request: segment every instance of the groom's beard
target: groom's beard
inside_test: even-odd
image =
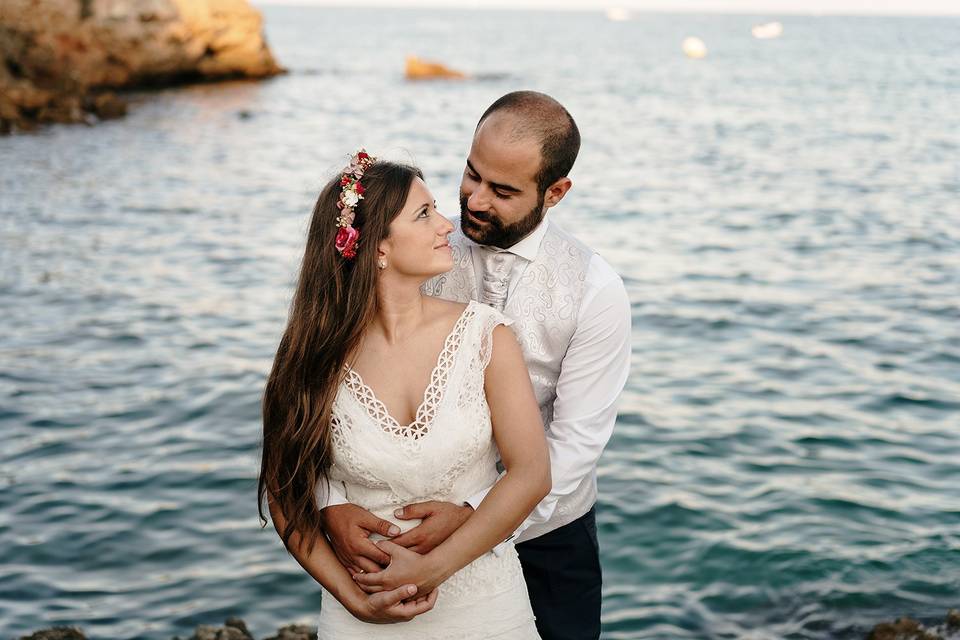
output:
[[[535,207],[526,215],[518,221],[510,225],[505,224],[496,216],[486,212],[475,212],[467,208],[467,198],[461,191],[460,202],[460,221],[461,231],[469,238],[478,244],[493,246],[503,249],[507,249],[521,240],[534,230],[540,223],[545,215],[543,194],[541,194]],[[468,211],[485,225],[477,225],[466,216]]]

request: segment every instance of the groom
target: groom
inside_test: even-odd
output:
[[[546,213],[566,196],[573,183],[567,176],[577,156],[581,139],[573,118],[559,102],[541,92],[519,91],[502,96],[487,109],[477,125],[461,182],[459,230],[449,235],[455,267],[424,285],[428,294],[463,302],[472,299],[497,307],[514,321],[513,328],[522,347],[544,423],[550,451],[553,489],[509,540],[515,540],[540,634],[544,640],[599,638],[600,630],[601,574],[595,520],[596,464],[615,426],[617,400],[629,372],[631,309],[622,280],[600,256],[551,221]],[[331,502],[323,510],[326,531],[337,554],[346,566],[370,572],[389,562],[389,557],[367,538],[370,534],[397,535],[396,527],[356,506]],[[435,502],[407,505],[396,514],[401,519],[422,519],[421,523],[392,541],[424,554],[445,540],[482,501],[485,491],[463,505]]]

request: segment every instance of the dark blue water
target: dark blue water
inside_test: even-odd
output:
[[[129,118],[92,127],[53,127],[31,136],[0,139],[0,433],[0,636],[11,637],[53,624],[77,624],[95,638],[166,638],[240,614],[258,637],[287,622],[315,623],[320,590],[255,517],[260,393],[286,314],[309,211],[318,188],[356,147],[421,164],[444,212],[455,214],[457,186],[475,120],[494,98],[519,87],[555,94],[577,118],[584,140],[571,194],[550,215],[600,251],[623,274],[633,303],[634,364],[613,441],[601,461],[599,518],[604,567],[605,638],[859,638],[877,620],[906,614],[932,620],[960,602],[960,74],[960,19],[784,18],[783,38],[758,42],[748,30],[763,17],[641,15],[632,22],[609,23],[601,13],[423,12],[275,8],[265,12],[271,45],[292,74],[266,82],[200,86],[138,95]],[[408,52],[485,76],[465,83],[405,84],[401,67]],[[704,39],[710,54],[701,62],[684,59],[679,44],[689,34]]]

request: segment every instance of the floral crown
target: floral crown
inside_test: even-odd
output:
[[[365,171],[376,159],[368,154],[361,148],[351,159],[349,165],[343,169],[340,182],[341,192],[337,204],[340,214],[337,219],[338,230],[335,241],[335,246],[338,252],[346,259],[353,259],[356,254],[356,246],[361,232],[352,226],[355,218],[355,208],[363,197],[365,190],[360,181]]]

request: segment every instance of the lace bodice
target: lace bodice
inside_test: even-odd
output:
[[[334,449],[330,480],[344,482],[347,499],[387,519],[398,506],[427,500],[462,501],[494,482],[497,477],[496,454],[488,408],[483,389],[484,371],[491,357],[493,328],[498,325],[512,322],[499,312],[476,302],[469,302],[445,341],[413,423],[400,426],[357,372],[350,369],[339,389],[333,406],[332,433]],[[403,530],[415,526],[415,521],[397,521]]]
[[[400,426],[357,372],[349,370],[335,397],[331,423],[334,461],[328,473],[331,483],[341,483],[345,498],[408,531],[420,521],[396,519],[392,516],[395,509],[406,504],[431,500],[460,503],[493,484],[497,478],[497,455],[484,388],[484,372],[492,354],[492,333],[496,325],[512,323],[502,313],[476,302],[469,302],[445,340],[413,423]],[[324,592],[318,631],[321,640],[407,640],[412,637],[427,640],[538,640],[520,563],[515,549],[510,545],[502,557],[488,551],[442,583],[436,608],[403,624],[374,625],[357,622],[329,593]]]

